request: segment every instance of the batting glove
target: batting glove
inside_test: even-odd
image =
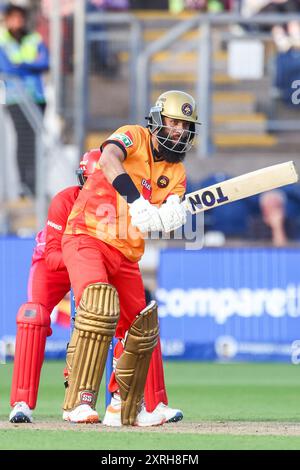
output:
[[[173,231],[185,224],[187,219],[186,212],[184,205],[180,203],[180,199],[178,195],[172,195],[167,198],[165,203],[159,208],[159,214],[163,227],[163,231],[166,233]]]
[[[130,204],[129,212],[131,216],[131,221],[132,225],[138,228],[142,232],[162,231],[163,229],[158,209],[154,206],[149,203],[150,202],[141,196]]]

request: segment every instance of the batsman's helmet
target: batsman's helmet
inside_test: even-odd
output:
[[[196,132],[195,125],[200,124],[197,120],[197,107],[194,98],[190,95],[184,92],[176,90],[173,90],[162,93],[158,98],[154,106],[150,110],[148,118],[148,126],[152,134],[154,133],[161,144],[168,149],[178,153],[183,153],[191,148]],[[183,120],[190,123],[189,130],[183,130],[178,140],[171,140],[171,134],[172,128],[164,125],[163,122],[163,116],[164,116],[178,120]],[[159,132],[164,129],[168,132]]]
[[[92,149],[84,154],[81,161],[80,162],[79,167],[76,171],[76,173],[78,180],[79,185],[82,187],[86,181],[88,177],[92,175],[95,171],[97,162],[98,162],[101,155],[101,153],[99,149]]]

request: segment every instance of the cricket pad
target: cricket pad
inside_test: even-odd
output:
[[[67,351],[67,356],[68,384],[66,390],[65,399],[63,409],[70,410],[81,404],[87,404],[95,408],[98,393],[105,366],[108,351],[111,340],[114,335],[120,312],[118,295],[116,290],[111,284],[96,283],[88,286],[84,291],[77,309],[74,330]]]
[[[124,351],[117,362],[115,374],[117,382],[119,386],[122,405],[121,406],[121,420],[123,425],[134,425],[142,404],[144,389],[152,353],[157,344],[159,332],[157,306],[156,301],[151,301],[149,305],[140,313],[130,327],[124,348]]]
[[[41,304],[28,302],[22,305],[19,310],[17,316],[17,328],[16,343],[12,384],[10,402],[12,407],[17,402],[25,401],[31,410],[36,407],[41,370],[44,358],[46,339],[52,332],[50,326],[50,312]]]

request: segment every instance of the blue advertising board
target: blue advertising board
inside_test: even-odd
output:
[[[1,288],[0,309],[0,361],[13,356],[16,330],[16,315],[21,304],[27,301],[27,286],[32,254],[35,243],[34,239],[30,238],[26,239],[15,237],[0,237],[0,282]],[[51,358],[65,357],[65,352],[70,333],[69,327],[67,321],[58,321],[63,315],[57,315],[57,311],[54,311],[51,316],[52,335],[47,339],[46,350],[46,357]]]
[[[159,304],[159,310],[162,346],[164,357],[178,359],[205,360],[243,360],[262,361],[267,360],[299,362],[300,348],[300,249],[252,248],[221,248],[192,251],[177,249],[163,250],[160,255],[156,296]],[[0,332],[0,357],[13,355],[16,327],[15,319],[19,307],[27,298],[27,285],[34,240],[12,238],[0,238],[0,253],[1,257],[0,270],[1,295]],[[53,358],[64,357],[66,345],[69,339],[69,323],[64,316],[63,322],[55,311],[51,314],[53,335],[47,339],[46,357]],[[66,311],[70,303],[65,300]]]
[[[181,359],[214,360],[247,360],[262,361],[266,360],[283,361],[298,361],[300,338],[300,249],[254,248],[223,248],[221,249],[205,249],[197,251],[187,251],[179,249],[170,249],[161,251],[156,296],[158,301],[163,352],[165,357]]]

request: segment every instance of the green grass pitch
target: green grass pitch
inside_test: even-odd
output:
[[[34,413],[35,423],[48,422],[50,428],[53,422],[54,428],[45,430],[35,429],[30,425],[19,425],[7,424],[9,411],[9,397],[12,369],[12,364],[0,365],[0,449],[84,449],[127,450],[131,449],[174,450],[229,449],[300,449],[300,367],[287,364],[212,364],[194,362],[165,362],[165,373],[170,405],[182,409],[184,413],[184,422],[161,427],[153,432],[147,430],[121,431],[117,429],[108,431],[102,426],[95,425],[94,430],[76,430],[76,425],[69,425],[68,429],[61,430],[55,425],[60,424],[62,413],[61,409],[64,393],[62,372],[63,362],[46,362],[43,368],[38,403]],[[266,433],[256,435],[251,431],[241,434],[216,433],[212,432],[202,433],[197,432],[201,427],[201,423],[244,422],[245,427],[248,422],[270,422],[278,427],[277,435]],[[299,434],[289,435],[280,432],[287,422],[293,423]],[[98,410],[103,417],[104,405],[104,391],[102,386],[98,403]],[[191,423],[191,428],[182,432],[181,425]]]

